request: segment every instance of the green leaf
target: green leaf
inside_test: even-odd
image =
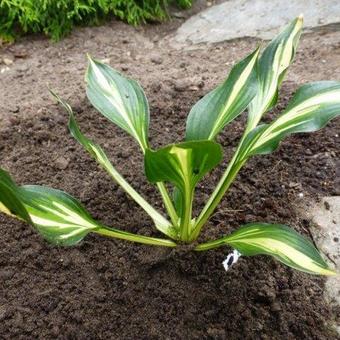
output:
[[[296,50],[300,37],[303,24],[303,17],[301,16],[294,20],[277,36],[266,47],[258,61],[258,93],[249,105],[249,110],[247,130],[250,131],[257,125],[264,113],[276,104],[278,96],[278,91],[282,82],[287,69],[292,62],[294,58]]]
[[[156,151],[153,151],[149,149],[146,150],[145,159],[145,169],[146,175],[150,182],[154,183],[164,181],[170,182],[180,189],[181,192],[185,192],[188,189],[193,189],[197,183],[205,174],[211,170],[221,161],[222,155],[221,146],[215,142],[209,141],[195,141],[170,145]]]
[[[77,244],[90,232],[125,240],[147,244],[171,247],[175,247],[177,244],[170,240],[156,238],[135,234],[112,228],[107,227],[94,220],[81,204],[80,202],[68,194],[59,190],[33,185],[17,186],[6,171],[0,168],[0,211],[11,216],[24,220],[36,228],[45,239],[54,244],[68,246]]]
[[[240,158],[244,159],[252,155],[259,154],[266,154],[275,150],[283,138],[293,133],[304,132],[310,132],[318,130],[325,126],[330,120],[340,114],[340,82],[325,81],[312,83],[302,86],[296,93],[284,112],[274,121],[270,124],[265,125],[261,125],[249,133],[244,142],[241,148],[240,154]]]
[[[4,170],[0,169],[0,211],[23,220],[31,224],[41,233],[44,238],[53,243],[64,245],[72,245],[77,243],[85,237],[87,233],[99,226],[90,216],[78,201],[62,191],[39,186],[17,186],[10,176]]]
[[[87,95],[91,103],[105,116],[114,123],[123,129],[136,139],[141,147],[144,153],[148,146],[149,110],[148,103],[144,93],[139,84],[135,81],[124,77],[119,73],[108,66],[100,62],[89,57],[89,64],[86,75],[87,89]],[[165,206],[174,225],[176,224],[178,219],[167,191],[162,183],[158,183],[158,187],[163,199]]]
[[[144,151],[148,146],[149,109],[147,100],[143,91],[139,84],[135,81],[124,77],[119,73],[110,67],[100,62],[89,57],[89,64],[85,78],[87,83],[86,93],[93,106],[112,122],[120,127],[136,139]]]
[[[69,115],[69,122],[68,126],[71,134],[90,154],[108,173],[128,194],[131,197],[138,203],[153,220],[157,229],[169,236],[174,238],[174,231],[169,221],[159,213],[137,192],[130,185],[120,174],[111,163],[102,148],[82,134],[75,119],[71,106],[52,91],[50,90],[51,93],[64,108],[65,108]]]
[[[196,224],[194,235],[197,236],[203,225],[207,220],[231,184],[240,169],[250,156],[258,154],[265,154],[273,152],[278,146],[282,139],[292,133],[316,131],[321,128],[330,120],[340,114],[340,82],[329,82],[325,81],[308,84],[303,86],[297,91],[292,100],[284,112],[275,120],[270,124],[265,124],[257,126],[245,135],[222,177],[198,218]]]
[[[0,168],[0,211],[5,213],[19,218],[29,223],[31,223],[30,217],[20,199],[17,198],[18,193],[18,189],[16,185],[13,181],[9,174],[4,170]]]
[[[201,229],[228,189],[246,160],[251,155],[250,151],[255,142],[260,139],[261,133],[265,130],[265,126],[256,127],[265,111],[271,107],[276,103],[278,95],[278,91],[286,71],[293,59],[300,35],[303,22],[302,15],[290,23],[267,47],[262,54],[257,63],[256,71],[258,79],[258,86],[256,95],[248,107],[248,122],[244,133],[236,152],[235,153],[222,177],[198,218],[196,222],[196,226],[193,235],[197,237]]]
[[[20,187],[20,197],[34,225],[46,240],[52,243],[68,246],[76,244],[82,240],[88,233],[99,226],[79,202],[68,194],[56,189],[33,185],[29,185]]]
[[[206,173],[214,168],[220,161],[222,157],[221,145],[211,141],[196,141],[194,142],[187,142],[171,145],[156,151],[147,149],[145,155],[145,169],[146,175],[150,182],[156,183],[166,181],[174,184],[179,191],[181,197],[176,199],[177,207],[177,212],[181,214],[180,219],[180,239],[186,242],[190,241],[191,231],[192,225],[191,216],[193,197],[195,185]]]
[[[205,96],[194,105],[190,112],[187,120],[186,135],[186,140],[211,140],[230,122],[243,112],[256,94],[257,90],[256,63],[259,49],[256,50],[232,68],[231,72],[224,82]]]
[[[270,255],[286,265],[298,270],[312,274],[331,275],[337,274],[331,270],[323,259],[318,251],[310,241],[296,232],[287,226],[276,224],[256,223],[252,223],[243,226],[231,234],[221,239],[210,242],[210,249],[225,244],[227,244],[236,249],[244,256],[265,255]],[[208,243],[204,245],[207,248]]]
[[[177,187],[174,187],[172,194],[172,198],[174,205],[174,207],[178,216],[181,216],[182,214],[183,200],[182,202],[183,197],[182,197],[181,193]]]

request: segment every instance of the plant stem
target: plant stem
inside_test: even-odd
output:
[[[179,217],[178,216],[175,209],[171,199],[165,186],[163,182],[159,182],[158,181],[157,186],[162,196],[163,201],[169,216],[173,225],[173,227],[177,228],[178,226]]]
[[[240,170],[247,160],[247,159],[238,160],[239,154],[243,143],[251,129],[251,128],[248,124],[243,134],[236,150],[227,168],[214,191],[207,202],[196,221],[194,229],[192,233],[191,240],[195,240],[198,236],[203,226],[207,221],[218,205],[226,192],[229,188],[232,183]]]
[[[171,220],[172,224],[172,225],[176,230],[178,226],[178,222],[179,218],[177,214],[171,199],[167,190],[166,187],[163,182],[159,182],[158,181],[157,186],[162,197],[162,199],[168,214]],[[146,145],[147,146],[141,145],[141,150],[142,148],[143,155],[145,155],[146,149],[150,146]],[[173,236],[167,235],[171,237]]]
[[[232,183],[239,171],[242,167],[245,162],[246,161],[236,162],[239,148],[238,148],[218,184],[199,216],[195,225],[191,238],[193,241],[197,238],[203,226],[209,218],[217,206]]]
[[[173,238],[174,234],[172,228],[171,223],[152,206],[127,182],[119,172],[113,167],[111,163],[99,162],[108,172],[115,181],[126,191],[128,195],[136,201],[153,220],[156,226],[156,228],[168,236]]]
[[[226,245],[225,238],[223,241],[219,239],[220,240],[215,240],[204,243],[197,245],[194,249],[194,251],[205,251],[216,248],[221,246]]]
[[[171,240],[150,237],[131,233],[103,226],[96,229],[92,230],[92,232],[105,236],[121,239],[139,243],[151,245],[170,247],[177,247],[176,243]]]
[[[184,203],[183,206],[182,211],[182,215],[180,221],[180,238],[183,242],[187,242],[190,241],[191,235],[191,224],[192,210],[193,194],[193,190],[187,189],[186,188],[186,193],[183,198]]]

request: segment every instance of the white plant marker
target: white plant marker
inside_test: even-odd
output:
[[[231,266],[237,262],[241,255],[242,254],[235,249],[234,249],[232,253],[228,254],[227,258],[223,261],[223,265],[226,271],[228,271],[228,270]]]

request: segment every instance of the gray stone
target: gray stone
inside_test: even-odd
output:
[[[309,214],[316,226],[311,229],[311,231],[314,240],[319,249],[325,254],[330,265],[332,267],[339,273],[340,271],[340,196],[336,196],[332,197],[324,197],[321,202],[310,209]],[[338,308],[340,307],[340,279],[339,275],[327,277],[325,288],[325,296],[329,303]],[[340,324],[334,325],[340,335]]]
[[[24,73],[25,72],[29,70],[29,66],[25,64],[21,64],[23,65],[19,65],[17,68],[17,71],[20,72]]]
[[[157,54],[153,55],[152,54],[150,61],[151,59],[151,62],[157,65],[159,65],[163,63],[163,60],[160,55],[155,55]]]
[[[12,65],[13,64],[13,60],[9,58],[3,58],[3,63],[8,66]]]
[[[187,41],[194,43],[200,43],[205,42],[212,43],[244,37],[256,37],[264,39],[270,39],[278,33],[282,27],[298,15],[303,14],[305,19],[305,32],[324,25],[335,24],[340,22],[340,0],[292,0],[288,1],[276,0],[230,0],[218,5],[213,6],[199,13],[188,20],[179,28],[175,37],[175,43],[183,43]]]
[[[189,89],[189,88],[192,84],[190,80],[188,79],[179,79],[174,82],[174,87],[175,91],[179,92],[183,92]]]
[[[61,156],[59,157],[55,160],[55,167],[60,170],[64,170],[68,167],[69,161],[69,160]]]

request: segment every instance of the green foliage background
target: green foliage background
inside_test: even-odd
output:
[[[110,16],[115,16],[133,25],[137,25],[149,21],[160,21],[166,19],[168,15],[166,10],[168,3],[175,3],[182,8],[189,8],[193,0],[0,0],[0,37],[5,40],[13,40],[19,33],[31,33],[42,32],[49,36],[54,40],[58,40],[71,31],[74,25],[96,25]]]

